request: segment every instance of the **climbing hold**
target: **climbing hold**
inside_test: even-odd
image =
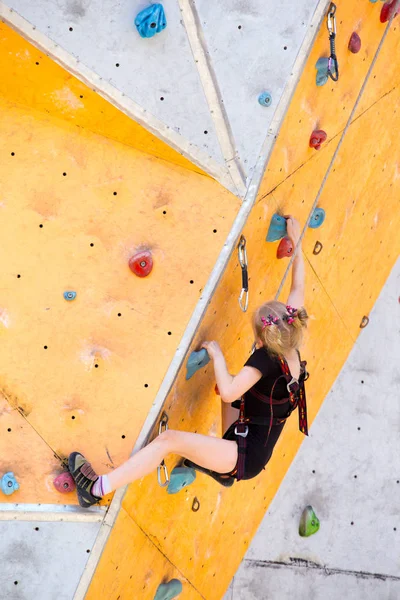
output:
[[[13,472],[6,472],[1,479],[1,488],[2,492],[6,495],[10,495],[12,494],[19,489],[20,486],[16,480]]]
[[[258,101],[261,106],[267,107],[271,106],[272,102],[272,97],[270,93],[268,92],[264,92],[260,94],[258,98]]]
[[[293,244],[291,240],[287,237],[283,237],[285,238],[282,238],[277,249],[277,258],[280,259],[284,258],[289,257],[293,254]]]
[[[196,473],[194,469],[185,467],[176,467],[172,470],[167,492],[168,490],[168,494],[175,494],[179,492],[183,489],[191,484],[196,478]]]
[[[53,484],[57,491],[61,493],[66,493],[73,492],[76,487],[75,482],[72,476],[69,472],[64,472],[57,476],[54,481]]]
[[[325,142],[327,138],[327,135],[325,131],[321,130],[314,130],[310,137],[309,146],[312,148],[316,148],[314,149],[319,150],[323,142]]]
[[[63,294],[65,300],[70,301],[74,300],[76,297],[76,292],[74,291],[65,291]]]
[[[319,520],[316,515],[312,507],[313,506],[308,505],[304,510],[301,516],[299,527],[299,535],[303,537],[308,537],[314,534],[319,530],[320,524]]]
[[[321,57],[317,62],[315,66],[317,70],[316,77],[316,82],[317,86],[322,86],[326,84],[329,78],[328,73],[329,59],[327,58]]]
[[[186,366],[187,370],[186,376],[186,380],[189,380],[194,374],[194,373],[208,364],[210,360],[210,358],[206,350],[207,349],[202,349],[198,352],[194,351],[189,356]]]
[[[129,267],[132,272],[139,277],[143,278],[149,275],[152,270],[153,266],[153,262],[152,255],[150,251],[142,251],[131,257],[129,261]]]
[[[315,208],[310,218],[308,225],[309,228],[315,229],[319,228],[323,223],[325,219],[325,212],[323,208]]]
[[[382,7],[381,11],[380,18],[381,23],[384,23],[388,21],[393,17],[394,18],[399,14],[399,10],[396,10],[396,4],[398,9],[400,8],[398,4],[397,0],[390,0],[392,1],[385,2],[385,3]]]
[[[360,324],[360,328],[365,328],[369,323],[369,317],[365,316],[363,316],[363,317]]]
[[[287,232],[286,227],[286,219],[282,216],[276,213],[272,217],[269,229],[267,234],[266,241],[269,242],[277,241],[285,236]]]
[[[181,582],[177,579],[173,579],[166,583],[160,584],[155,595],[154,600],[171,600],[179,595],[182,591],[183,587]]]
[[[192,511],[197,513],[200,508],[200,503],[197,497],[194,497],[192,504]]]
[[[349,41],[348,49],[353,53],[355,54],[359,52],[361,48],[361,39],[357,33],[353,32]]]
[[[162,4],[157,3],[150,6],[141,11],[135,18],[135,25],[141,37],[146,38],[150,38],[164,29],[167,25],[165,13]]]

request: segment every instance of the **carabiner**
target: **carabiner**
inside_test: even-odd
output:
[[[162,487],[166,487],[170,482],[168,470],[164,460],[160,464],[157,468],[157,476],[158,484]],[[160,420],[158,433],[160,434],[168,430],[168,415],[164,412],[162,415]],[[163,482],[162,473],[164,474],[164,480]]]
[[[246,239],[242,234],[238,246],[238,257],[242,272],[242,287],[241,292],[239,298],[239,304],[242,311],[245,312],[247,311],[249,298],[248,285],[248,264],[246,246]]]
[[[327,19],[327,27],[330,34],[330,35],[335,34],[336,34],[336,20],[335,16],[336,12],[336,5],[332,2],[329,9]]]

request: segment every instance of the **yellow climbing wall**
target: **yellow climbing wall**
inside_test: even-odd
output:
[[[96,468],[105,471],[128,457],[189,319],[239,208],[240,201],[211,179],[143,153],[128,146],[0,97],[0,290],[0,358],[2,366],[0,378],[1,420],[0,473],[13,469],[22,489],[11,498],[18,503],[76,503],[76,495],[58,495],[51,482],[60,470],[60,459],[76,448],[93,457]],[[129,258],[143,248],[152,250],[154,269],[147,278],[137,278],[128,267]],[[62,296],[67,289],[77,291],[76,300],[69,302]]]
[[[352,123],[342,144],[319,202],[326,211],[326,222],[320,230],[307,230],[303,248],[306,262],[307,307],[311,317],[309,331],[303,353],[311,374],[307,387],[309,418],[311,423],[356,340],[362,318],[368,314],[400,251],[399,226],[400,166],[395,147],[400,123],[400,91],[394,57],[399,56],[400,40],[398,24],[394,22],[368,82]],[[265,238],[271,217],[278,208],[295,214],[304,225],[379,44],[386,26],[379,23],[379,10],[372,3],[337,1],[341,42],[337,47],[342,75],[338,84],[329,83],[321,89],[315,86],[315,62],[326,53],[327,33],[323,23],[292,102],[264,177],[256,204],[244,229],[249,256],[250,300],[249,313],[241,313],[237,300],[241,285],[240,269],[236,253],[231,259],[190,350],[198,349],[202,339],[217,339],[222,346],[231,372],[239,370],[249,353],[253,340],[249,314],[261,302],[274,296],[282,280],[288,261],[276,259],[277,243],[267,244]],[[160,551],[206,600],[220,600],[303,439],[297,428],[297,418],[293,417],[288,423],[265,472],[256,479],[225,489],[200,473],[192,485],[176,496],[169,496],[157,484],[155,473],[130,486],[122,504],[124,520],[127,514],[152,543],[147,549],[147,564],[152,565]],[[219,397],[215,396],[213,371],[210,365],[186,382],[183,368],[165,403],[171,427],[208,434],[220,435]],[[111,532],[86,600],[94,600],[112,585],[110,599],[116,600],[126,585],[136,556],[134,540],[115,568],[115,548],[119,534],[120,524]],[[151,598],[164,573],[138,571],[127,597]],[[317,127],[327,130],[328,140],[318,153],[308,147],[309,134]],[[363,44],[361,52],[353,56],[346,48],[352,31],[359,31]],[[323,246],[321,253],[314,256],[313,249],[318,240]],[[289,283],[287,279],[280,298],[287,298]],[[195,497],[201,505],[198,512],[191,511]],[[167,464],[171,469],[177,461],[170,457]],[[191,597],[184,589],[183,599]]]
[[[205,174],[200,169],[109,103],[95,92],[73,76],[4,23],[0,22],[0,95],[11,101],[42,111],[55,117],[64,119],[75,125],[99,134],[194,171]]]

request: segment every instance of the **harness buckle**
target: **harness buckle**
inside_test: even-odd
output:
[[[291,390],[291,386],[294,385],[298,386],[297,387],[296,392],[299,388],[299,384],[298,380],[293,377],[292,377],[291,381],[287,384],[287,389],[289,393],[290,394],[295,393],[295,392]]]
[[[247,437],[249,429],[247,425],[245,425],[245,431],[243,432],[238,432],[237,428],[238,426],[238,425],[242,425],[240,423],[237,425],[235,426],[235,428],[234,432],[236,436],[239,436],[245,438]]]

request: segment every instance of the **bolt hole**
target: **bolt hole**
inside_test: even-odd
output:
[[[164,97],[160,97],[160,101],[164,101]]]
[[[147,383],[145,383],[144,386],[146,388],[148,388],[149,387]]]
[[[19,274],[18,273],[17,278],[21,278],[21,275]]]
[[[242,27],[240,24],[238,27],[239,30],[243,28]]]
[[[213,233],[217,233],[217,229],[215,229],[214,228]]]
[[[170,331],[166,332],[169,334],[167,335],[172,335],[172,332]]]
[[[73,414],[71,417],[72,420],[75,420],[75,416]]]
[[[73,27],[69,27],[69,31],[72,32],[73,31]]]
[[[118,63],[116,63],[115,66],[118,67],[121,65]]]
[[[34,527],[35,531],[39,531],[39,527],[35,527],[35,529]]]
[[[94,245],[94,243],[90,243],[90,246],[93,247]]]
[[[357,475],[354,475],[354,478],[357,479]]]
[[[14,585],[18,585],[18,581],[14,581]]]
[[[204,130],[204,134],[208,134],[208,131],[206,130]]]
[[[15,153],[13,152],[11,152],[11,156],[15,156]]]
[[[80,95],[80,97],[82,100],[84,96],[82,95]]]
[[[354,524],[353,520],[351,523],[352,527]]]
[[[97,364],[93,365],[96,367],[94,368],[98,368],[99,365]]]
[[[126,436],[124,435],[120,436],[123,438],[121,439],[125,439]]]
[[[361,427],[357,427],[358,431],[362,430],[361,429]]]
[[[150,26],[153,30],[156,26],[156,23],[154,22],[153,21],[150,25]]]
[[[121,317],[123,315],[120,313],[118,313],[118,317]]]
[[[67,174],[66,172],[63,172],[63,175],[64,177],[68,175]]]
[[[48,345],[47,347],[45,344],[44,349],[48,349]]]
[[[283,46],[285,47],[282,49],[287,50],[287,46]]]
[[[194,280],[190,280],[190,284],[194,284]]]
[[[34,63],[38,66],[39,66],[39,62]]]
[[[10,432],[13,430],[10,428],[8,428],[7,431]]]
[[[312,470],[312,473],[315,474],[315,470]]]
[[[116,190],[115,192],[114,190],[113,195],[116,196],[117,194]]]
[[[163,213],[164,215],[168,213],[167,212],[166,210],[163,210]]]
[[[86,552],[89,553],[90,553],[90,549],[87,549]]]
[[[364,384],[364,380],[361,380],[361,384]]]

